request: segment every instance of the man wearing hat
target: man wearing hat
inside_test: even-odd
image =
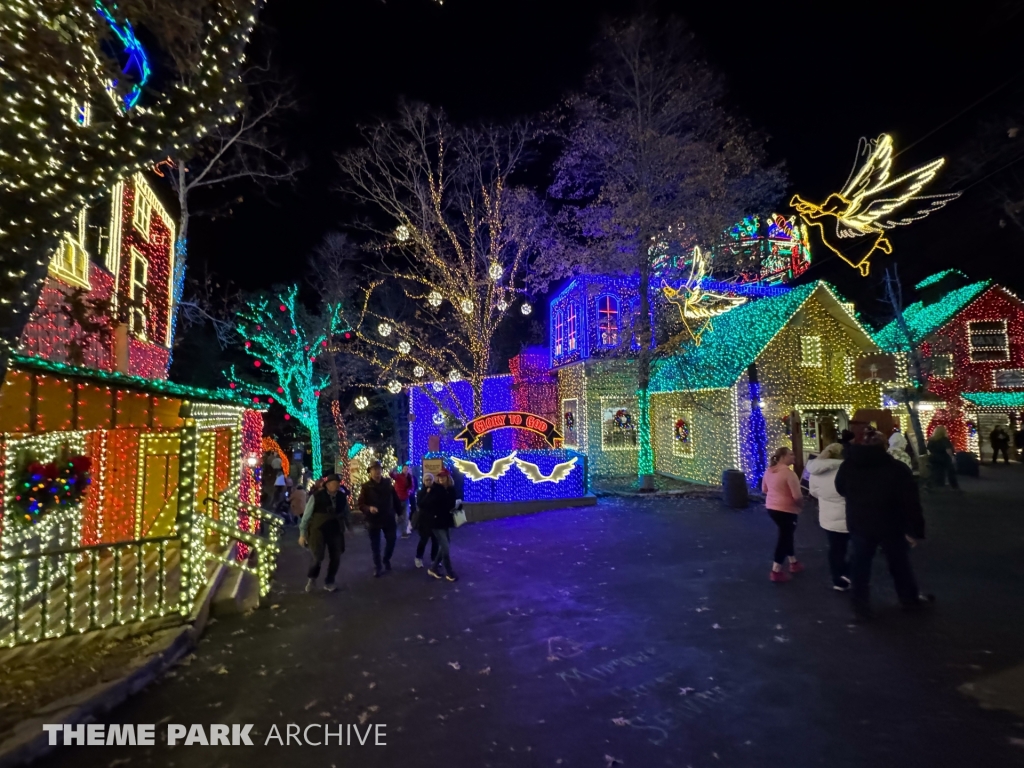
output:
[[[340,556],[345,550],[344,529],[350,528],[347,496],[339,490],[341,479],[336,473],[324,477],[324,487],[310,497],[301,519],[299,542],[300,546],[308,545],[314,561],[307,574],[306,592],[311,592],[315,586],[326,551],[330,555],[324,589],[330,592],[336,591],[335,579],[340,563]]]
[[[367,525],[373,557],[376,578],[391,570],[391,559],[396,541],[397,524],[396,515],[402,504],[390,479],[383,477],[381,463],[375,460],[369,467],[370,479],[361,486],[357,505],[366,517]],[[386,542],[383,558],[380,549],[380,536],[382,531]]]

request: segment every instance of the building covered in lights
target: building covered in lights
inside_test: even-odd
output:
[[[922,423],[929,435],[939,423],[946,427],[957,450],[975,452],[984,460],[992,457],[989,435],[996,426],[1004,426],[1011,434],[1021,428],[1024,411],[1024,302],[1009,290],[990,281],[972,281],[959,270],[946,270],[926,278],[915,286],[920,300],[903,310],[907,326],[921,354],[929,401],[921,405]],[[876,334],[875,341],[888,352],[900,354],[908,351],[910,344],[894,320]]]
[[[172,283],[175,236],[174,221],[142,173],[121,179],[105,204],[80,213],[76,232],[68,233],[50,263],[49,274],[0,388],[0,647],[173,614],[186,619],[207,576],[209,563],[257,544],[259,489],[251,457],[261,456],[262,416],[231,390],[209,391],[167,382],[172,336]],[[265,590],[269,573],[265,567],[259,577]]]

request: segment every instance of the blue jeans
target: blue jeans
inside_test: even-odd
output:
[[[853,548],[853,554],[851,566],[853,601],[856,609],[860,611],[868,611],[870,602],[870,584],[873,559],[879,546],[885,555],[898,597],[903,605],[915,605],[919,598],[918,586],[912,570],[909,556],[910,546],[903,535],[892,535],[882,538],[853,533],[851,537]]]
[[[384,565],[389,564],[396,544],[396,526],[393,525],[388,527],[373,527],[368,529],[369,536],[375,569],[379,571],[382,567],[382,560]],[[383,531],[386,544],[382,559],[380,547],[380,536]]]
[[[451,565],[450,552],[450,529],[433,529],[432,531],[434,538],[438,545],[438,549],[432,560],[431,569],[436,571],[442,559],[446,570],[449,575],[455,575]]]

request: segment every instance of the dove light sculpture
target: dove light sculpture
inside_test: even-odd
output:
[[[935,195],[919,194],[935,177],[946,161],[940,157],[895,178],[890,178],[893,159],[893,141],[891,135],[883,134],[873,140],[861,139],[851,173],[840,191],[829,195],[821,204],[811,203],[795,194],[790,203],[808,227],[818,227],[824,245],[865,277],[870,273],[870,257],[877,251],[892,254],[892,244],[886,236],[888,230],[920,220],[958,197],[960,192]],[[859,240],[848,247],[839,247],[843,239]]]
[[[468,460],[452,457],[453,464],[467,477],[473,481],[488,479],[497,480],[506,474],[516,461],[516,450],[508,456],[494,460],[488,473],[483,472],[475,462]]]

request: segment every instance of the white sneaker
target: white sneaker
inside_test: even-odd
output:
[[[423,568],[423,560],[420,558],[415,558],[415,567],[419,569]]]
[[[316,583],[316,579],[308,579],[305,588],[305,592],[309,593],[312,592],[315,587]]]
[[[325,584],[324,589],[324,590],[328,592],[332,592],[332,593],[338,590],[338,588],[335,584],[331,583],[332,584]]]

